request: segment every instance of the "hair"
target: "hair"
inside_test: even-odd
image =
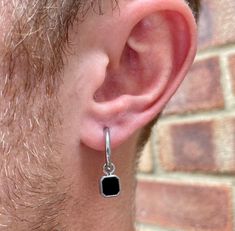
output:
[[[200,10],[201,0],[186,0],[186,1],[189,5],[193,12],[196,19],[197,21],[198,19]]]
[[[103,14],[101,0],[5,0],[0,2],[0,25],[5,24],[2,20],[12,20],[5,34],[0,37],[1,49],[0,54],[0,164],[2,171],[0,172],[1,188],[0,200],[2,206],[0,210],[1,230],[20,230],[17,225],[21,224],[23,230],[65,230],[60,223],[60,215],[68,201],[67,194],[68,189],[63,179],[63,172],[60,168],[59,161],[59,154],[57,141],[53,139],[54,129],[59,122],[58,108],[56,95],[60,80],[57,74],[64,68],[63,55],[67,52],[69,40],[69,29],[77,19],[82,22],[88,10],[92,9],[99,14]],[[155,119],[144,129],[139,143],[141,148],[148,138]],[[199,0],[187,0],[197,19],[199,10]],[[113,8],[117,7],[118,0],[112,0]]]
[[[102,4],[102,0],[39,0],[28,0],[24,1],[20,0],[16,1],[11,0],[1,3],[7,5],[0,8],[0,15],[3,15],[3,18],[9,18],[9,14],[12,13],[12,26],[8,28],[7,34],[3,35],[4,39],[3,43],[4,50],[0,52],[5,55],[0,56],[1,73],[4,78],[0,78],[0,88],[1,97],[8,98],[12,105],[17,105],[19,93],[24,95],[24,102],[29,99],[33,102],[34,97],[38,97],[39,93],[49,99],[55,96],[60,82],[59,74],[63,68],[63,55],[68,51],[69,45],[69,29],[75,21],[83,21],[88,11],[91,9],[99,14],[103,14]],[[194,14],[196,19],[198,19],[200,4],[200,0],[185,0],[191,8]],[[118,0],[110,0],[113,10],[118,6]],[[12,9],[12,12],[5,12],[4,8]],[[24,63],[25,69],[21,70],[22,63]],[[16,111],[12,112],[11,118],[13,118]],[[17,78],[20,72],[21,78]],[[49,120],[48,124],[52,124]]]

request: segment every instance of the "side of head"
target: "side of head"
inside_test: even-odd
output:
[[[103,148],[103,127],[110,127],[113,138],[112,140],[113,148],[119,147],[123,143],[133,134],[138,133],[158,115],[180,85],[193,61],[195,55],[197,38],[196,29],[196,24],[194,14],[188,4],[194,9],[193,12],[197,9],[197,5],[195,1],[187,2],[180,0],[178,1],[119,1],[119,7],[120,11],[117,10],[110,14],[105,14],[101,17],[96,15],[87,18],[78,30],[78,34],[82,35],[86,28],[92,28],[91,39],[84,37],[84,42],[97,51],[96,56],[92,53],[89,53],[88,71],[85,75],[84,80],[90,83],[87,87],[84,93],[86,103],[83,116],[80,136],[82,143],[92,149],[101,151]],[[107,3],[106,10],[111,7]],[[92,40],[96,37],[96,43]],[[74,82],[72,86],[77,86]],[[80,90],[78,94],[82,94]]]
[[[100,152],[104,150],[103,127],[109,127],[111,131],[112,147],[115,151],[121,147],[126,153],[117,157],[122,169],[129,171],[133,162],[135,147],[143,128],[158,115],[181,83],[192,63],[196,52],[196,18],[199,1],[169,0],[112,0],[108,1],[88,0],[75,1],[71,0],[13,0],[3,0],[0,5],[0,161],[1,167],[0,178],[1,188],[0,197],[3,202],[0,211],[1,224],[8,230],[41,230],[63,230],[63,223],[69,217],[64,217],[63,211],[67,212],[74,207],[79,216],[74,216],[74,220],[85,221],[78,217],[84,215],[84,209],[76,208],[74,200],[85,206],[97,199],[97,208],[99,200],[89,182],[94,182],[100,170],[101,157]],[[94,219],[102,216],[95,214],[94,208],[89,206]],[[100,207],[106,212],[103,201]],[[125,174],[126,182],[131,174]],[[86,171],[92,166],[92,171]]]
[[[14,102],[20,97],[29,99],[45,96],[45,103],[58,93],[58,88],[66,90],[67,84],[73,85],[73,92],[79,91],[74,100],[78,103],[81,99],[86,102],[83,117],[76,122],[80,127],[82,142],[95,149],[100,150],[104,147],[101,140],[103,127],[109,126],[115,134],[114,146],[118,146],[131,134],[152,121],[161,110],[180,84],[193,60],[196,48],[196,26],[193,15],[198,17],[199,1],[195,0],[160,1],[109,1],[105,2],[95,1],[58,1],[54,2],[46,1],[29,1],[24,5],[9,1],[4,4],[10,11],[3,11],[2,15],[9,16],[14,23],[8,22],[10,25],[3,35],[2,58],[2,75],[7,76],[1,85],[2,95]],[[79,82],[75,83],[75,78],[71,79],[71,74],[79,75]],[[72,113],[81,115],[81,106],[78,104],[78,109]],[[92,127],[95,134],[85,133]],[[85,92],[80,91],[80,85],[82,81]],[[68,68],[74,73],[65,73]],[[77,62],[75,67],[72,61]],[[88,137],[93,137],[91,142]],[[61,79],[65,84],[61,84]],[[83,129],[80,124],[84,125]]]

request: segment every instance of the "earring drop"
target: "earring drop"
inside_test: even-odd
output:
[[[121,188],[120,187],[120,181],[119,177],[114,174],[115,172],[115,165],[112,163],[111,158],[111,143],[110,132],[109,128],[105,128],[104,131],[105,141],[106,163],[104,164],[103,171],[105,175],[100,180],[100,191],[102,196],[106,198],[114,197],[119,195],[120,193]]]

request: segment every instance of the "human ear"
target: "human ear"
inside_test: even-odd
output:
[[[113,17],[113,23],[104,24],[102,29],[106,32],[102,41],[108,56],[108,61],[100,73],[94,73],[94,79],[93,88],[87,101],[87,109],[84,115],[81,127],[81,142],[92,149],[99,150],[103,150],[103,127],[109,127],[111,131],[112,141],[112,147],[117,147],[131,136],[135,132],[151,121],[163,108],[177,89],[184,78],[195,56],[196,44],[196,24],[192,13],[189,7],[181,0],[139,0],[135,1],[130,1],[120,6],[121,15]]]

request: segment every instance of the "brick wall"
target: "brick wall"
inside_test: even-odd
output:
[[[137,199],[137,221],[140,231],[230,231],[235,230],[235,197],[235,0],[203,0],[201,17],[199,24],[199,51],[195,62],[183,84],[166,108],[161,119],[155,127],[150,141],[145,148],[140,167],[140,172],[138,176]]]

